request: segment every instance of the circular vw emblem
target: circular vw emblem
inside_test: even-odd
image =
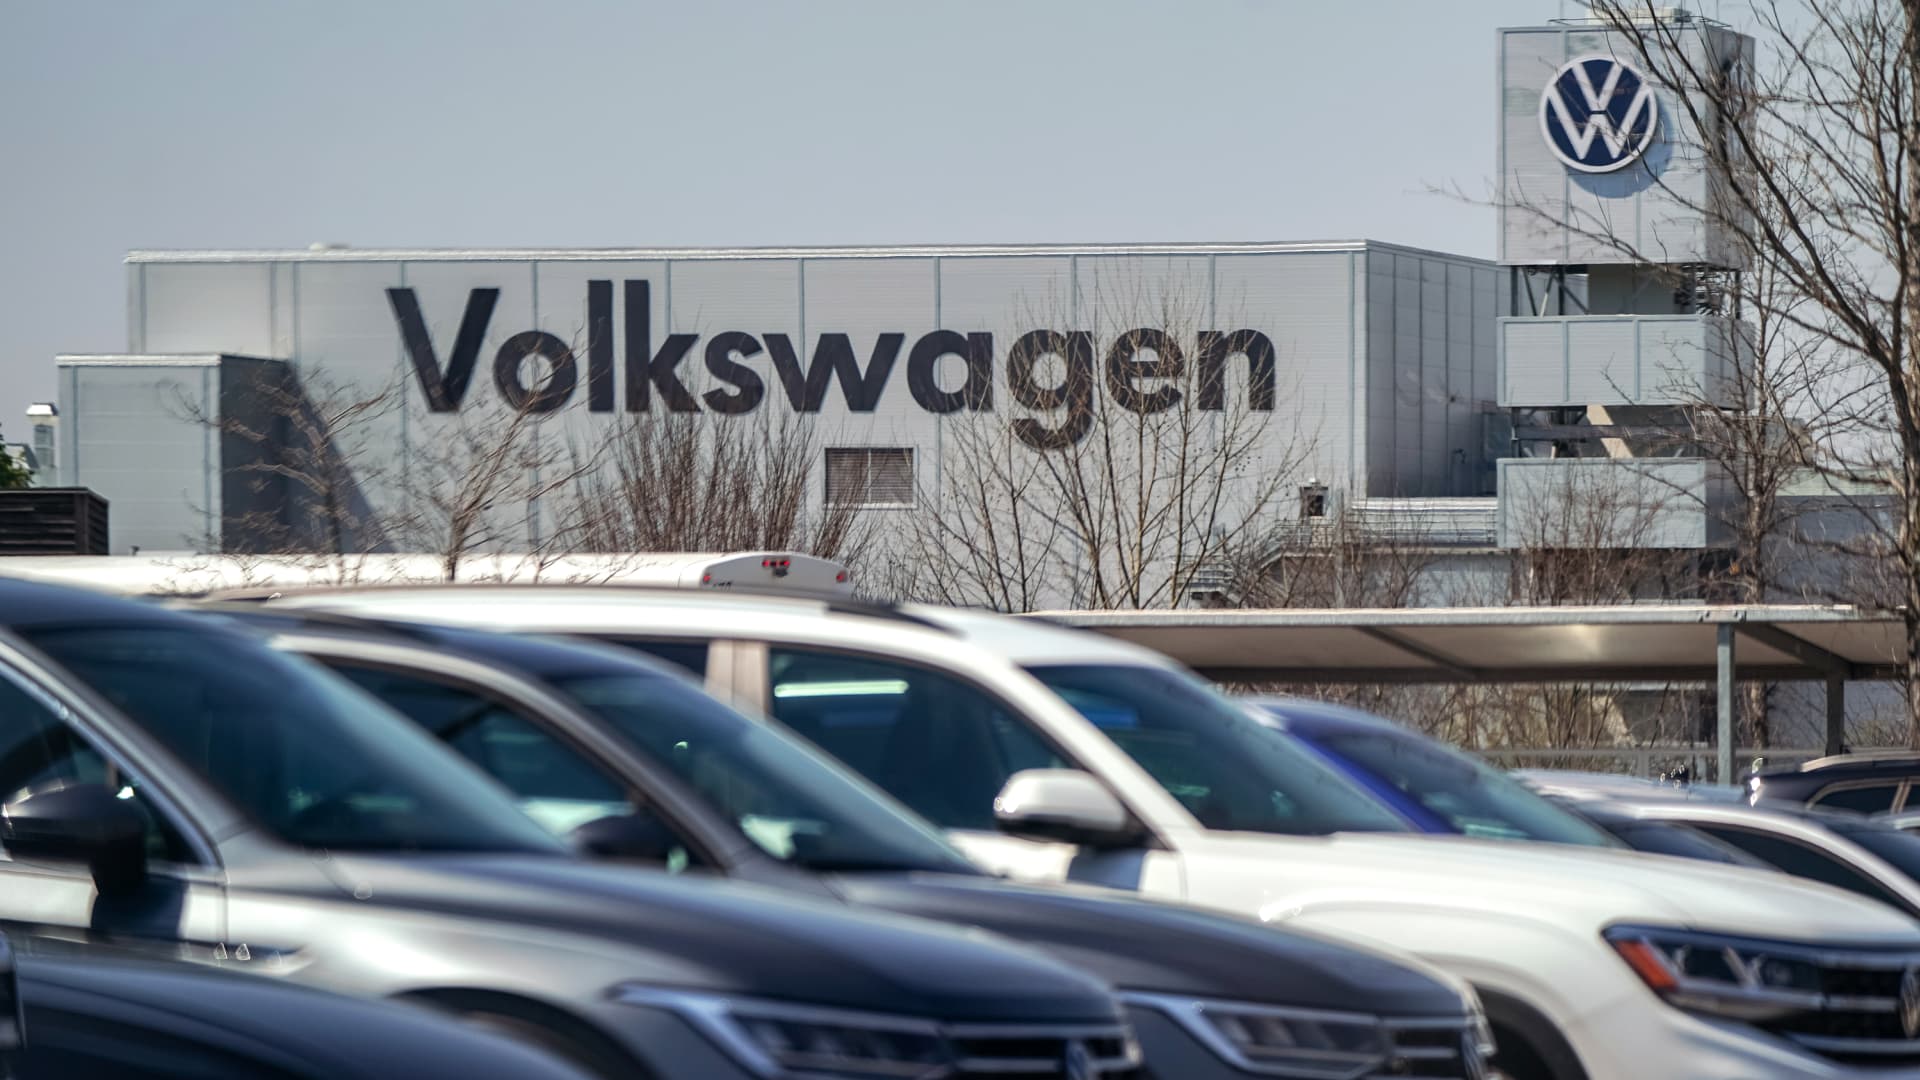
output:
[[[1092,1060],[1085,1043],[1079,1040],[1070,1040],[1066,1046],[1062,1063],[1064,1077],[1068,1080],[1095,1080]],[[1914,978],[1910,971],[1909,978]],[[1920,989],[1916,989],[1916,993],[1920,993]]]
[[[1592,174],[1617,171],[1639,159],[1652,142],[1657,125],[1659,108],[1651,87],[1640,71],[1610,56],[1586,56],[1572,60],[1559,69],[1543,91],[1538,114],[1544,138],[1555,156],[1571,169]]]
[[[1905,972],[1900,983],[1899,996],[1899,1016],[1903,1031],[1910,1040],[1920,1035],[1920,968],[1909,967]]]

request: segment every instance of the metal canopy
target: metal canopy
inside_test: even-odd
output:
[[[1310,683],[1402,683],[1607,681],[1713,681],[1718,677],[1719,627],[1730,626],[1739,639],[1734,677],[1769,681],[1898,678],[1905,634],[1900,616],[1837,606],[1747,605],[1620,605],[1500,608],[1073,611],[1036,612],[1039,617],[1119,638],[1158,650],[1217,680]]]

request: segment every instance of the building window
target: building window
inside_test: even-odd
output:
[[[913,452],[912,448],[863,447],[859,448],[830,448],[825,451],[826,477],[826,501],[828,506],[870,509],[890,509],[911,508],[914,504],[914,481]]]
[[[1302,520],[1324,519],[1327,514],[1327,503],[1328,489],[1325,484],[1311,483],[1299,489],[1299,502],[1300,516]]]

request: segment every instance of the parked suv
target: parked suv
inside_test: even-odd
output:
[[[1911,791],[1920,780],[1920,755],[1902,751],[1847,754],[1820,758],[1797,765],[1763,768],[1747,779],[1751,800],[1796,803],[1867,814],[1898,812],[1910,805],[1920,805]]]
[[[737,1080],[772,1077],[945,1075],[1124,1076],[1133,1072],[1136,1052],[1116,999],[1099,981],[983,932],[797,898],[772,889],[586,863],[520,811],[504,791],[447,748],[348,683],[214,620],[53,586],[0,581],[0,793],[0,920],[15,937],[94,941],[367,995],[422,1002],[530,1037],[602,1076]]]
[[[776,725],[748,719],[689,684],[678,669],[631,651],[582,642],[417,625],[385,625],[266,611],[237,616],[272,636],[274,646],[322,662],[429,729],[508,787],[531,816],[599,855],[745,879],[870,907],[977,926],[1027,941],[1120,987],[1153,1073],[1183,1080],[1264,1076],[1322,1080],[1332,1068],[1471,1080],[1491,1050],[1470,992],[1457,980],[1420,965],[1298,932],[1193,909],[1135,901],[1106,890],[1026,887],[984,875],[928,824]],[[1315,1045],[1338,1042],[1343,1059]]]
[[[1367,713],[1329,703],[1287,698],[1240,698],[1257,719],[1294,738],[1380,799],[1422,832],[1469,835],[1482,838],[1531,840],[1599,847],[1614,846],[1614,841],[1601,829],[1536,794],[1519,781],[1451,747]]]
[[[1026,879],[1098,883],[1389,944],[1425,957],[1473,982],[1495,1026],[1502,1070],[1519,1078],[1814,1077],[1920,1075],[1920,1055],[1909,1041],[1816,1049],[1804,1040],[1850,1023],[1850,1002],[1802,996],[1783,1009],[1777,989],[1694,958],[1737,955],[1741,970],[1793,971],[1793,977],[1840,981],[1893,964],[1920,972],[1920,929],[1901,915],[1846,893],[1759,872],[1606,850],[1405,836],[1403,823],[1323,763],[1285,742],[1193,675],[1155,652],[1033,620],[918,607],[890,611],[846,602],[616,589],[466,588],[331,591],[281,599],[286,604],[504,629],[574,633],[641,648],[698,671],[710,689],[779,718],[939,825],[988,868]]]

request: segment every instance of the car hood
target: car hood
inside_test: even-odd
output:
[[[1077,887],[1025,887],[990,878],[957,875],[860,873],[834,876],[829,884],[851,903],[982,928],[1037,946],[1059,959],[1127,990],[1399,1016],[1461,1016],[1467,1007],[1459,982],[1420,961],[1288,929],[1187,907],[1121,898],[1109,891]]]
[[[335,853],[326,864],[344,892],[385,908],[514,924],[617,941],[636,951],[634,978],[712,991],[960,1021],[1112,1021],[1117,1009],[1105,984],[1009,941],[981,931],[900,916],[853,911],[831,901],[803,899],[763,887],[713,880],[688,880],[653,871],[534,856],[358,856]]]
[[[1197,839],[1187,850],[1199,858],[1270,865],[1275,875],[1301,879],[1296,886],[1268,890],[1273,899],[1259,914],[1270,920],[1301,916],[1317,908],[1358,904],[1472,909],[1491,917],[1550,922],[1587,932],[1622,923],[1649,923],[1710,931],[1837,944],[1920,946],[1920,927],[1896,910],[1844,891],[1775,872],[1607,849],[1453,837],[1355,833],[1321,837],[1269,837],[1256,834],[1214,832]]]
[[[168,1033],[191,1033],[205,1025],[221,1029],[216,1045],[248,1047],[268,1061],[284,1060],[302,1076],[371,1077],[444,1075],[487,1080],[580,1080],[582,1074],[511,1040],[421,1010],[339,996],[257,977],[177,964],[102,959],[95,956],[57,958],[40,956],[21,959],[18,967],[20,991],[27,1010],[26,1040],[32,1047],[38,1011],[50,1011],[88,1018],[106,1029],[133,1018]]]

